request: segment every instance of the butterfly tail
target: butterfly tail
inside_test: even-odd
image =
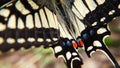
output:
[[[53,50],[53,52],[54,52],[56,57],[59,58],[63,58],[67,66],[67,68],[81,68],[81,66],[83,63],[83,62],[80,56],[79,55],[79,54],[76,49],[72,46],[72,41],[67,39],[61,39],[60,41],[52,46],[51,46]]]
[[[108,58],[112,63],[113,64],[115,68],[120,68],[120,67],[116,60],[107,48],[106,46],[102,52],[108,57]]]

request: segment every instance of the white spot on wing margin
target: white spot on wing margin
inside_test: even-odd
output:
[[[62,51],[62,47],[60,46],[56,46],[54,49],[55,53],[61,52]]]
[[[66,54],[66,57],[68,61],[71,57],[72,57],[71,52],[68,51]]]
[[[107,30],[106,28],[100,28],[97,30],[97,34],[102,34],[108,31]]]
[[[100,41],[96,40],[94,42],[93,40],[93,45],[97,47],[102,47],[102,45]]]
[[[12,44],[16,43],[15,42],[15,39],[13,38],[8,38],[6,39],[7,43]]]

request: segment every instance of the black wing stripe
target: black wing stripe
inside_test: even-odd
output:
[[[47,28],[49,28],[48,22],[46,18],[46,16],[43,8],[42,10],[41,8],[40,13],[39,11],[41,18],[40,16],[41,19],[42,27]]]
[[[26,9],[30,11],[30,13],[34,13],[36,11],[32,8],[31,4],[28,3],[28,0],[19,0],[21,1],[21,5],[22,3]]]
[[[82,1],[82,0],[81,1],[77,0],[74,2],[75,9],[76,7],[81,14],[82,14],[83,18],[85,17],[88,12],[89,14],[89,11],[87,7],[86,7]],[[79,6],[79,7],[78,8],[78,6]],[[83,8],[84,8],[84,9],[83,10]],[[77,14],[76,13],[76,15],[77,15]]]
[[[85,0],[82,0],[82,1],[86,7],[89,11],[90,12],[91,11],[88,5]]]
[[[16,10],[17,11],[21,14],[25,15],[30,13],[30,10],[26,8],[28,7],[24,5],[24,2],[22,4],[22,0],[19,0],[13,3],[15,6],[13,6],[10,8],[13,9],[11,8],[14,7],[13,11],[15,8]],[[26,3],[25,3],[25,4],[30,5]],[[25,0],[25,2],[26,2],[26,1]],[[22,7],[22,8],[21,9],[21,7]]]
[[[16,50],[20,48],[21,47],[25,47],[25,48],[33,46],[33,45],[39,47],[37,46],[44,45],[46,47],[50,46],[48,45],[50,44],[54,44],[52,43],[56,41],[56,40],[53,39],[53,41],[51,37],[51,33],[53,36],[53,38],[58,38],[58,37],[60,33],[58,32],[60,31],[52,28],[47,29],[49,28],[40,28],[35,30],[34,29],[20,30],[7,29],[6,31],[2,32],[0,32],[0,36],[4,38],[4,42],[0,44],[1,45],[0,50],[4,52],[4,50],[7,51],[11,49],[11,47],[16,49],[14,50]],[[47,40],[45,39],[51,39],[52,41],[52,42],[50,42]],[[40,31],[43,30],[44,31],[44,35],[43,32]],[[45,36],[45,38],[42,37]],[[41,38],[41,42],[40,40]],[[16,48],[17,46],[17,49]]]
[[[34,10],[38,10],[39,8],[39,6],[32,0],[27,0],[27,1],[32,8]]]
[[[50,21],[48,19],[47,12],[47,8],[45,6],[43,9],[47,22],[48,26],[49,29],[50,27],[50,23],[49,25]]]
[[[99,0],[93,0],[98,7],[99,3],[100,2],[96,2]]]
[[[118,7],[111,5],[113,4],[109,1],[105,1],[105,2],[97,7],[95,11],[94,9],[91,13],[88,13],[84,19],[84,21],[88,21],[91,25],[91,27],[93,23],[96,22],[98,23],[95,25],[99,25],[104,24],[109,22],[114,18],[118,16],[120,16],[120,9],[119,11]],[[109,14],[111,11],[112,13],[113,14]],[[88,23],[87,25],[89,25]],[[117,4],[117,3],[116,2],[116,4]],[[113,11],[114,12],[112,12],[112,11]],[[104,13],[104,14],[103,15],[103,13]]]
[[[90,12],[90,8],[89,7],[95,6],[93,5],[89,6],[89,2],[88,4],[85,0],[81,1],[76,0],[73,5],[73,9],[75,9],[73,11],[77,17],[78,17],[82,20],[84,20],[83,23],[83,24],[87,25],[92,24],[90,26],[94,25],[96,21],[98,25],[98,22],[100,25],[100,22],[108,23],[109,22],[115,17],[118,16],[120,16],[120,11],[118,7],[119,3],[118,2],[120,1],[107,1],[109,0],[103,1],[95,1],[93,2],[97,5],[96,3],[100,4],[96,7],[93,9],[97,9]],[[89,10],[88,14],[84,12],[84,13],[81,11],[88,11]],[[84,7],[85,6],[84,10],[81,8]],[[80,8],[81,5],[83,7]],[[85,9],[86,8],[88,9]],[[90,23],[87,23],[88,22]]]

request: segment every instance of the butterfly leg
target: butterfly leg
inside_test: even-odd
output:
[[[55,54],[55,55],[57,58],[62,57],[64,60],[67,66],[67,68],[81,68],[82,63],[83,64],[82,60],[77,51],[72,45],[74,44],[75,46],[75,41],[69,40],[70,39],[61,38],[63,39],[59,39],[61,40],[55,44],[52,46],[51,46]],[[77,45],[77,44],[76,43],[76,45]]]

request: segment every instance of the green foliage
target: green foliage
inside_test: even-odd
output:
[[[105,39],[105,44],[109,47],[119,47],[120,49],[120,41],[118,39],[118,41],[111,39],[113,38],[108,37],[106,38]]]
[[[39,48],[35,48],[34,53],[34,54],[38,55],[38,53],[41,57],[39,60],[40,63],[39,66],[40,64],[39,68],[47,68],[45,67],[52,63],[54,63],[55,60],[52,58],[56,58],[52,56],[53,54],[51,53],[53,53],[51,49],[49,48],[45,48],[41,47]]]
[[[39,54],[48,55],[53,53],[51,49],[50,48],[46,48],[46,49],[42,47],[38,48],[37,47],[34,51],[35,54]]]
[[[11,68],[11,66],[10,65],[2,64],[0,62],[0,68]]]
[[[112,45],[113,41],[110,37],[106,37],[105,39],[105,43],[108,47]]]

